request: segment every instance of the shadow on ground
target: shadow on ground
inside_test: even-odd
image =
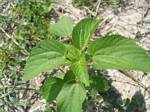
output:
[[[89,91],[91,92],[89,96],[90,96],[87,102],[87,112],[147,112],[146,105],[144,98],[144,97],[141,92],[141,91],[134,92],[136,93],[131,97],[133,98],[122,99],[121,95],[117,89],[113,86],[112,86],[111,82],[113,81],[109,80],[110,88],[107,92],[101,93],[103,92],[98,92],[98,94],[92,90]],[[100,75],[102,75],[101,73]]]

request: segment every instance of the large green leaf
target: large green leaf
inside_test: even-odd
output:
[[[82,84],[71,82],[69,82],[65,84],[64,85],[56,99],[57,101],[57,112],[83,112],[82,107],[82,105],[86,97],[86,91],[84,87],[85,86],[80,85]]]
[[[97,89],[99,91],[104,92],[108,91],[110,87],[109,86],[108,82],[104,77],[100,76],[92,76],[91,79],[91,85],[92,87]]]
[[[77,78],[79,80],[85,84],[87,86],[89,86],[89,76],[88,72],[87,63],[85,58],[84,55],[81,54],[78,60],[72,63],[71,65],[71,69]]]
[[[74,28],[72,34],[72,42],[75,47],[79,49],[84,49],[87,45],[89,41],[92,36],[92,35],[95,31],[100,21],[95,19],[91,19],[87,18],[88,19],[84,19],[79,22]]]
[[[51,33],[52,33],[58,36],[65,37],[71,36],[71,35],[73,28],[74,24],[72,20],[68,17],[65,16],[61,18],[60,21],[59,21],[56,23],[52,25],[51,25],[50,29]]]
[[[51,77],[49,78],[45,81],[43,86],[42,89],[42,93],[43,97],[47,100],[46,101],[50,103],[50,102],[56,98],[62,87],[64,82],[62,82],[64,81],[58,78],[52,77]]]
[[[129,39],[122,36],[117,35],[113,35],[111,36],[107,36],[103,38],[98,39],[94,42],[91,45],[88,50],[88,52],[92,57],[94,67],[98,69],[111,69],[128,70],[138,70],[146,72],[150,72],[150,56],[140,47],[134,42],[134,40]]]
[[[37,47],[33,48],[33,49],[29,58],[27,61],[25,68],[24,80],[28,80],[33,78],[40,74],[42,72],[46,72],[54,69],[55,68],[65,64],[66,61],[64,55],[66,53],[66,49],[64,45],[54,40],[44,40],[46,41],[42,41]]]

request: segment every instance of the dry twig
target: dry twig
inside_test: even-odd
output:
[[[131,76],[128,72],[120,70],[119,71],[119,72],[126,76],[136,83],[146,91],[149,93],[150,96],[150,90],[142,83],[138,80],[133,77],[132,78],[132,74]]]

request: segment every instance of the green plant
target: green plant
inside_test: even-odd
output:
[[[34,40],[39,40],[43,39],[50,38],[50,33],[49,29],[50,23],[50,12],[52,8],[51,5],[51,1],[49,0],[18,0],[18,1],[13,9],[13,12],[15,12],[16,19],[18,23],[16,26],[16,31],[15,33],[18,38],[19,39],[23,41],[24,39],[25,38],[31,41]]]
[[[147,53],[132,40],[123,36],[117,35],[107,35],[104,37],[96,39],[94,42],[90,41],[92,36],[96,29],[99,24],[102,20],[91,19],[87,18],[80,21],[76,26],[65,23],[67,23],[66,19],[60,22],[55,24],[57,27],[53,27],[54,29],[55,35],[60,34],[60,32],[67,32],[69,37],[71,37],[69,42],[65,43],[59,42],[55,40],[45,40],[41,42],[33,49],[29,58],[26,64],[24,77],[23,77],[25,81],[29,80],[37,76],[42,72],[48,72],[57,68],[60,69],[60,66],[69,66],[69,71],[59,74],[53,76],[48,78],[45,82],[42,88],[42,94],[45,99],[49,103],[56,99],[57,103],[57,112],[82,112],[82,106],[84,102],[86,97],[87,89],[90,87],[94,88],[100,91],[105,92],[109,89],[109,85],[106,79],[98,75],[92,75],[92,69],[106,69],[129,70],[138,70],[146,72],[150,72],[150,57],[148,53]],[[72,30],[67,30],[69,25],[69,29],[74,29]],[[62,31],[62,26],[65,28]]]

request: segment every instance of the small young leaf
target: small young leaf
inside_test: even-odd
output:
[[[79,50],[75,47],[71,45],[68,45],[67,48],[68,49],[67,56],[66,56],[68,60],[70,60],[72,62],[77,61],[80,57],[81,53],[80,50]]]
[[[44,40],[46,41],[42,41],[37,47],[33,48],[33,49],[29,58],[27,61],[25,68],[25,73],[23,79],[26,81],[31,79],[37,76],[42,72],[46,72],[65,64],[66,61],[64,56],[66,52],[66,49],[64,45],[54,40]]]
[[[89,77],[87,65],[86,60],[84,56],[84,55],[81,54],[78,60],[72,63],[71,68],[71,69],[77,78],[78,79],[82,82],[87,86],[89,86]]]
[[[72,20],[71,19],[71,18],[65,16],[61,18],[60,21],[59,21],[56,23],[52,25],[51,24],[50,30],[52,33],[58,36],[64,37],[68,37],[72,35],[71,34],[73,29],[74,24]]]
[[[92,19],[86,18],[88,19],[84,19],[79,22],[74,28],[72,34],[72,42],[73,44],[76,48],[81,49],[83,50],[87,45],[92,35],[95,31],[97,27],[100,22],[100,20]]]
[[[83,112],[82,107],[82,105],[86,97],[86,91],[84,87],[81,84],[77,83],[69,82],[65,84],[64,85],[56,99],[57,101],[57,112]]]
[[[77,47],[71,46],[66,47],[68,48],[68,51],[66,57],[70,62],[71,70],[76,77],[76,79],[80,81],[86,85],[87,87],[89,84],[89,78],[87,65],[85,57],[81,52],[81,51],[76,48]]]
[[[104,77],[100,76],[94,76],[92,77],[91,78],[91,85],[92,87],[97,89],[99,91],[104,92],[108,91],[110,87],[109,86],[108,82]]]
[[[146,72],[150,72],[150,56],[140,47],[132,40],[118,35],[114,35],[110,36],[107,36],[103,38],[98,39],[93,43],[91,45],[88,50],[88,52],[92,57],[94,67],[98,69],[111,69],[128,70],[137,70]]]
[[[43,86],[42,89],[42,93],[43,97],[47,100],[46,101],[50,103],[50,102],[56,98],[62,87],[64,83],[63,80],[59,79],[60,78],[51,77],[49,78],[45,81]]]

